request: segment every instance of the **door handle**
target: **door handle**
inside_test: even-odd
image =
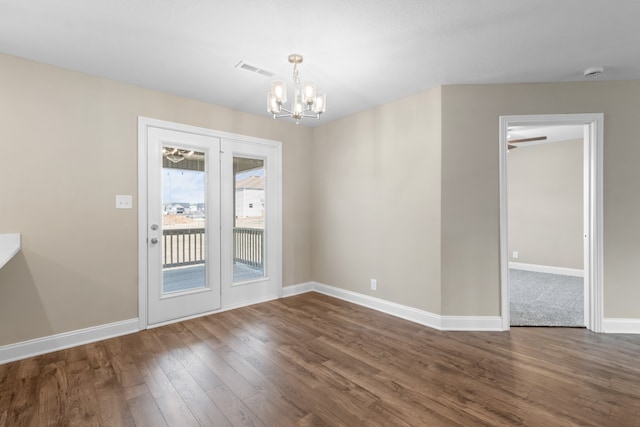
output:
[[[158,238],[154,238],[156,237],[153,238],[150,240],[151,244],[157,244],[158,242]]]

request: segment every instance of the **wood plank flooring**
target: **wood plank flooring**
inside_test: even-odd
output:
[[[525,425],[536,426],[640,426],[640,336],[595,334],[584,329],[550,328],[515,328],[508,332],[441,332],[316,293],[306,294],[234,310],[7,364],[0,365],[0,426],[473,426]]]

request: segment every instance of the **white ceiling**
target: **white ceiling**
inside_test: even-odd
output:
[[[640,80],[640,0],[315,0],[205,0],[0,0],[0,52],[80,71],[266,116],[266,93],[272,79],[234,67],[241,61],[275,72],[276,76],[291,81],[291,68],[286,56],[298,52],[306,58],[301,67],[302,78],[315,80],[319,90],[327,92],[327,112],[319,121],[309,120],[302,124],[314,126],[442,84],[582,81],[585,67],[605,66],[605,74],[595,80]]]

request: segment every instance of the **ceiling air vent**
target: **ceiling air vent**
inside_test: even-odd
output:
[[[270,71],[261,68],[253,65],[251,65],[243,61],[241,61],[237,64],[236,64],[235,68],[239,68],[258,74],[268,77],[273,77],[274,73]]]

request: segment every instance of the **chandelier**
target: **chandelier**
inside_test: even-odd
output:
[[[293,90],[294,94],[290,109],[285,107],[287,101],[286,84],[283,80],[272,81],[271,90],[268,94],[267,99],[267,111],[272,114],[274,119],[279,118],[287,117],[295,119],[297,124],[303,118],[319,118],[326,108],[326,93],[317,94],[315,83],[309,81],[302,83],[302,85],[297,66],[303,62],[303,56],[298,54],[290,54],[288,60],[293,66]]]

